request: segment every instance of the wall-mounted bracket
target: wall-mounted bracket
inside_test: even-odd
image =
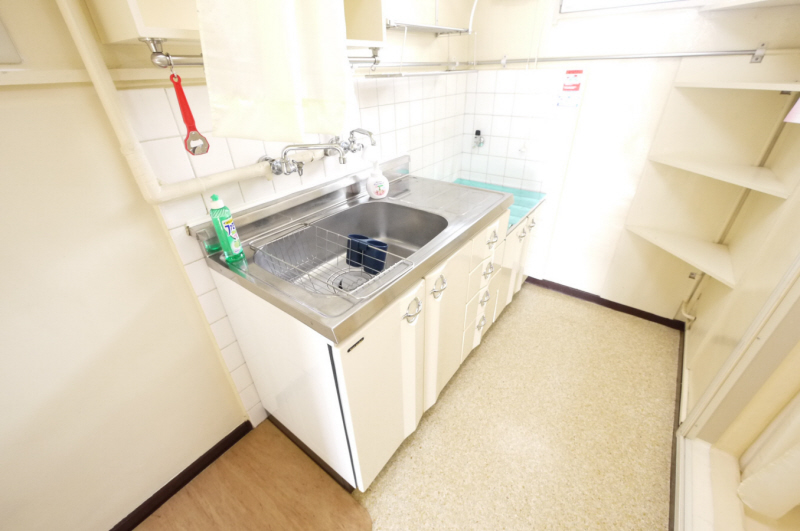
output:
[[[767,43],[765,42],[760,44],[758,48],[755,51],[750,61],[752,63],[762,63],[766,50]]]
[[[203,66],[203,55],[172,55],[163,52],[163,44],[167,40],[162,38],[140,38],[139,40],[147,44],[151,54],[151,60],[153,64],[162,68],[166,68],[174,66]]]

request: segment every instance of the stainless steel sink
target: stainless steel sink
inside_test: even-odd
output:
[[[391,182],[390,196],[379,201],[371,200],[365,192],[355,196],[348,195],[347,188],[365,177],[356,174],[233,214],[247,259],[232,265],[226,263],[220,252],[207,252],[206,261],[212,269],[301,321],[335,343],[344,339],[426,275],[433,268],[505,211],[513,201],[512,195],[408,175],[408,155],[382,165],[381,169]],[[367,274],[367,268],[348,267],[346,256],[349,234],[361,234],[387,243],[389,247],[384,270],[378,274]],[[187,228],[208,249],[215,240],[214,229],[208,221]]]
[[[447,220],[440,215],[418,209],[392,203],[376,202],[369,202],[360,204],[311,224],[340,235],[359,234],[385,242],[389,245],[388,251],[403,258],[407,258],[431,241],[448,226]]]

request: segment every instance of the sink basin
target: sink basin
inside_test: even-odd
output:
[[[391,181],[392,189],[388,197],[379,201],[370,200],[366,194],[348,195],[349,187],[364,178],[355,174],[252,207],[236,214],[235,219],[247,260],[228,265],[220,251],[209,254],[205,260],[215,271],[303,323],[334,343],[345,339],[424,277],[434,267],[476,236],[484,226],[507,210],[513,200],[512,195],[408,175],[409,157],[405,156],[386,163],[380,168]],[[360,265],[347,262],[348,234],[361,234],[388,244],[383,270],[376,274]],[[189,228],[208,251],[208,241],[215,236],[211,222],[205,221]]]
[[[378,202],[369,202],[360,204],[316,222],[311,225],[345,236],[352,234],[359,234],[388,243],[388,251],[403,258],[408,258],[448,227],[448,221],[442,216],[429,212],[392,203]]]

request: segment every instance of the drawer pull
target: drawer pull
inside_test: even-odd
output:
[[[438,289],[437,290],[434,283],[434,288],[431,292],[433,295],[434,299],[439,299],[442,295],[442,294],[447,288],[447,282],[445,276],[441,275],[438,280],[441,280],[441,288]]]
[[[477,326],[477,330],[479,331],[485,326],[486,322],[486,317],[484,316],[482,316],[480,321]]]
[[[531,222],[529,225],[529,229],[531,229],[532,230],[536,225],[536,221],[532,217]]]
[[[486,291],[484,295],[479,302],[480,302],[481,306],[485,306],[486,303],[489,302],[489,301],[491,297],[489,291]]]
[[[416,309],[413,313],[408,310],[407,311],[403,318],[407,320],[407,322],[413,324],[416,320],[418,316],[422,312],[423,305],[419,298],[415,297],[409,305],[409,310],[412,303],[416,302]]]
[[[484,279],[485,278],[489,278],[487,277],[491,276],[494,271],[494,264],[490,263],[483,274]]]
[[[499,241],[499,238],[496,230],[492,231],[492,235],[488,241],[487,239],[487,244],[490,249]]]
[[[521,241],[523,239],[527,236],[527,232],[525,228],[523,227],[518,237]]]

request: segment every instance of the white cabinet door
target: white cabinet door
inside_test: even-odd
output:
[[[505,295],[506,304],[510,303],[515,292],[518,281],[521,268],[521,254],[524,241],[527,235],[527,218],[525,218],[507,235],[503,259],[503,269],[507,269],[510,281],[507,287],[507,291]]]
[[[496,255],[496,260],[500,265],[499,270],[495,272],[495,275],[492,280],[496,283],[497,292],[496,296],[495,319],[500,315],[509,302],[509,290],[512,279],[512,272],[511,268],[506,261],[506,256],[508,241],[505,239],[498,249]]]
[[[365,491],[405,438],[415,430],[423,411],[423,367],[426,293],[424,280],[420,281],[348,339],[340,343],[334,354],[339,392],[349,440],[357,486],[361,491]]]
[[[532,234],[536,224],[532,213],[525,221],[524,230],[518,235],[518,239],[521,239],[521,246],[519,260],[519,265],[515,280],[515,284],[514,293],[518,292],[527,277],[524,271],[528,256]]]
[[[441,391],[458,369],[461,363],[461,347],[464,324],[464,309],[466,304],[472,243],[471,241],[425,276],[425,308],[424,409],[426,410],[436,402]]]

